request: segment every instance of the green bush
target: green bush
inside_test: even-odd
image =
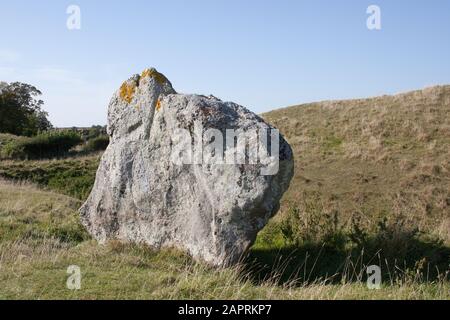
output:
[[[87,130],[87,139],[90,140],[106,134],[106,126],[105,126],[95,125],[97,126],[93,126]]]
[[[8,143],[16,140],[20,138],[19,136],[14,135],[10,134],[6,134],[0,133],[0,148]]]
[[[101,135],[99,136],[89,140],[87,144],[83,147],[83,151],[88,152],[104,151],[108,146],[109,144],[109,136],[107,135]]]
[[[78,133],[71,131],[63,131],[61,132],[46,132],[30,138],[26,137],[21,137],[18,139],[11,141],[4,145],[1,151],[2,153],[2,157],[13,159],[39,159],[59,157],[66,155],[69,150],[82,142],[81,138]]]
[[[12,142],[19,140],[21,137],[14,135],[10,134],[6,134],[0,133],[0,159],[6,158],[6,152],[2,150],[4,150],[5,146]]]

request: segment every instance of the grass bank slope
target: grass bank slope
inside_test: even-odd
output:
[[[295,155],[295,177],[283,201],[283,211],[293,206],[300,207],[303,213],[318,208],[327,219],[329,224],[349,225],[356,220],[367,229],[374,229],[384,219],[402,221],[421,232],[435,235],[449,243],[450,239],[450,86],[439,86],[392,96],[340,101],[331,101],[295,106],[270,112],[262,115],[282,132],[293,147]]]

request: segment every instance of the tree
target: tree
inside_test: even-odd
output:
[[[9,133],[19,135],[31,136],[36,134],[41,131],[46,131],[52,127],[48,119],[48,113],[42,110],[43,101],[36,98],[42,94],[37,88],[31,85],[18,82],[8,84],[1,81],[0,86],[0,133]]]

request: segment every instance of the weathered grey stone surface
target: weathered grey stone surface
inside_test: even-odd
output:
[[[293,158],[291,148],[280,135],[279,172],[275,175],[263,176],[260,171],[262,164],[175,164],[171,158],[176,128],[183,128],[192,132],[195,123],[200,123],[204,129],[213,128],[221,130],[237,128],[245,130],[259,127],[270,128],[262,119],[241,106],[212,97],[177,94],[168,80],[154,69],[148,69],[141,75],[136,75],[124,83],[111,100],[108,113],[108,133],[111,138],[110,144],[103,156],[98,170],[94,187],[88,199],[80,210],[82,222],[93,236],[101,243],[112,238],[127,242],[144,243],[156,248],[175,247],[189,252],[193,257],[218,266],[235,264],[253,243],[257,234],[279,209],[279,200],[288,187],[293,174]]]

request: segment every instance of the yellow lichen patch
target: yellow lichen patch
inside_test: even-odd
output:
[[[168,80],[163,74],[159,73],[156,69],[152,68],[150,69],[146,69],[142,72],[141,77],[141,79],[148,77],[151,77],[155,79],[161,85],[167,82],[168,82]]]
[[[121,87],[120,90],[120,97],[128,103],[129,103],[132,101],[134,93],[136,88],[136,84],[134,83],[124,82]]]
[[[156,110],[159,111],[161,107],[161,102],[158,98],[156,105]]]

